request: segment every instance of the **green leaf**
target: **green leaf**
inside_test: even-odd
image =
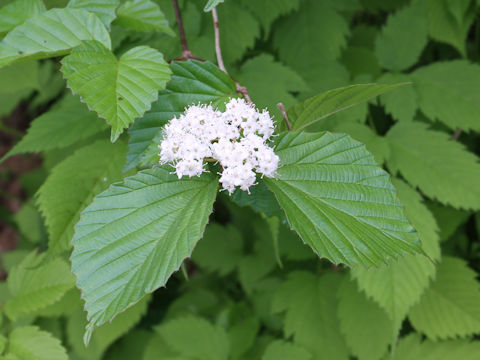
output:
[[[67,360],[68,358],[67,354],[60,341],[52,336],[49,332],[41,331],[37,326],[23,326],[13,330],[9,337],[8,350],[9,354],[16,355],[19,359],[32,360]]]
[[[82,296],[85,300],[89,323],[87,327],[86,343],[95,326],[101,325],[138,301],[145,295],[164,285],[172,273],[178,269],[185,258],[190,256],[197,241],[202,235],[213,205],[218,186],[217,178],[211,174],[205,174],[199,178],[180,179],[169,173],[169,169],[159,167],[140,172],[118,184],[96,197],[92,204],[83,211],[73,239],[74,250],[71,259],[73,272],[77,277],[77,285],[82,291]]]
[[[139,323],[141,319],[146,313],[150,297],[145,297],[139,302],[119,315],[111,322],[105,324],[98,328],[93,336],[87,348],[85,347],[82,340],[84,328],[87,323],[84,312],[82,311],[81,307],[72,315],[68,319],[66,332],[67,332],[69,342],[77,355],[82,359],[95,360],[99,360],[104,358],[103,356],[108,347],[118,339],[132,330],[135,325]]]
[[[228,75],[210,62],[201,62],[193,60],[177,62],[171,62],[172,77],[165,90],[160,92],[158,100],[152,104],[152,109],[141,118],[135,121],[134,125],[129,130],[129,149],[125,171],[133,168],[142,162],[146,151],[150,145],[157,146],[153,141],[159,134],[166,122],[183,112],[186,106],[196,103],[210,103],[214,106],[221,106],[231,97],[235,96],[236,92],[235,84]]]
[[[422,342],[419,334],[412,334],[402,339],[401,339],[391,360],[436,360],[440,359],[445,360],[477,360],[480,352],[480,342],[476,341],[462,340],[456,340],[437,342],[426,340]]]
[[[53,169],[49,177],[38,191],[37,202],[42,213],[49,231],[49,250],[51,254],[58,254],[70,249],[70,245],[74,232],[74,226],[79,219],[82,211],[91,202],[95,195],[106,189],[108,185],[122,178],[122,169],[126,152],[126,146],[120,143],[112,144],[106,140],[102,140],[81,148],[72,155],[64,160]]]
[[[420,108],[424,114],[433,120],[438,120],[452,129],[460,128],[466,130],[473,130],[480,131],[480,122],[477,115],[480,111],[480,103],[478,99],[480,95],[480,65],[476,64],[472,64],[464,60],[458,60],[447,62],[438,62],[431,65],[422,67],[413,73],[412,77],[418,94]]]
[[[208,0],[208,1],[204,8],[204,12],[209,12],[219,4],[224,2],[224,0]]]
[[[137,118],[141,116],[151,107],[151,103],[158,99],[158,91],[164,88],[170,77],[171,72],[161,53],[146,46],[136,47],[124,53],[118,61],[112,52],[99,43],[92,41],[85,41],[82,45],[73,50],[71,54],[62,60],[62,72],[67,80],[67,84],[74,94],[78,93],[91,109],[95,111],[112,126],[112,142],[116,140],[123,131],[127,127]]]
[[[405,7],[388,17],[386,24],[376,38],[375,51],[380,63],[383,67],[392,71],[401,71],[409,68],[416,63],[428,41],[428,22],[426,18],[424,3],[418,0],[417,2]]]
[[[349,108],[353,106],[369,100],[388,91],[398,88],[407,84],[402,83],[398,84],[365,84],[353,85],[341,88],[330,90],[306,100],[294,106],[288,110],[288,116],[294,130],[300,130],[314,123],[318,122],[331,115]]]
[[[281,286],[275,295],[272,309],[276,312],[286,312],[284,324],[284,332],[286,337],[293,336],[294,343],[303,347],[312,354],[314,360],[345,360],[349,359],[349,353],[343,336],[340,331],[337,315],[337,300],[336,295],[341,278],[338,274],[330,273],[320,277],[307,272],[294,272],[289,274],[288,278]]]
[[[98,16],[98,17],[103,23],[107,28],[110,28],[110,23],[116,18],[115,9],[119,6],[120,2],[119,0],[70,0],[67,7],[70,8],[84,9]]]
[[[445,133],[428,129],[428,125],[418,122],[398,123],[386,134],[390,145],[390,154],[387,163],[393,175],[398,172],[414,187],[419,187],[424,194],[443,203],[457,208],[472,209],[480,209],[480,189],[477,181],[480,177],[480,165],[476,156],[466,150],[462,144],[449,139],[449,135]]]
[[[260,36],[260,25],[252,14],[243,8],[235,1],[229,1],[223,6],[217,8],[219,21],[219,26],[221,35],[220,38],[223,58],[226,64],[230,64],[235,62],[241,60],[243,56],[248,48],[253,48],[255,44],[255,40]],[[213,25],[208,27],[212,32],[211,37],[207,38],[207,45],[211,50],[211,55],[215,54],[214,50],[213,33]],[[194,53],[198,53],[194,47]]]
[[[46,10],[44,3],[40,0],[16,0],[6,5],[0,9],[0,35],[9,31],[15,27],[23,23],[28,19]]]
[[[304,91],[307,87],[303,79],[289,68],[280,63],[274,61],[273,55],[262,54],[245,62],[240,70],[238,81],[248,88],[249,94],[255,104],[259,108],[267,108],[278,122],[282,121],[282,116],[277,107],[277,103],[281,102],[288,108],[297,102],[292,93]]]
[[[217,271],[222,277],[232,272],[240,261],[243,255],[243,242],[241,234],[232,224],[226,227],[214,223],[207,228],[201,242],[197,245],[193,254],[193,261],[201,267],[210,271]]]
[[[117,13],[118,17],[113,24],[119,25],[134,31],[159,31],[174,36],[175,33],[169,27],[167,19],[155,2],[148,0],[130,0],[125,2],[118,8]]]
[[[278,137],[275,150],[280,158],[280,166],[275,179],[265,178],[266,184],[275,195],[284,211],[291,226],[312,249],[321,257],[325,257],[336,264],[342,262],[350,266],[361,264],[368,266],[380,264],[390,257],[421,250],[420,242],[416,233],[403,214],[403,207],[396,198],[395,190],[389,180],[389,175],[377,165],[371,154],[367,152],[364,145],[343,134],[325,133],[312,134],[304,133],[287,133]]]
[[[409,320],[417,331],[423,333],[433,340],[469,336],[480,332],[480,283],[476,280],[477,274],[470,269],[464,260],[445,256],[437,269],[437,277],[422,297],[420,302],[409,312]]]
[[[426,5],[430,36],[437,41],[444,42],[453,46],[463,55],[466,55],[465,41],[471,25],[476,15],[473,5],[469,11],[465,12],[464,17],[460,23],[449,10],[454,2],[455,3],[458,1],[440,0],[426,0]]]
[[[22,153],[39,152],[57,149],[65,148],[102,131],[106,129],[106,124],[102,121],[98,120],[95,113],[88,111],[87,107],[80,102],[78,98],[72,96],[68,96],[59,103],[57,107],[45,113],[33,120],[26,134],[9,152],[2,160],[14,155]]]
[[[455,234],[456,230],[463,224],[466,222],[471,215],[471,212],[457,210],[450,207],[443,206],[439,204],[435,203],[429,203],[428,206],[429,209],[435,217],[439,228],[439,233],[440,241],[445,241]]]
[[[60,299],[74,284],[74,279],[67,263],[58,258],[44,264],[45,255],[37,256],[33,251],[19,264],[10,271],[8,278],[8,287],[12,297],[5,303],[5,312],[10,318],[14,320],[22,316],[36,311],[54,303]]]
[[[218,326],[214,326],[207,321],[198,317],[190,316],[172,320],[160,326],[156,329],[162,336],[165,341],[171,348],[185,357],[201,360],[227,360],[230,346],[228,337],[224,329]]]
[[[77,9],[65,8],[63,9],[53,9],[39,14],[13,29],[0,43],[0,67],[23,60],[34,59],[42,59],[64,55],[69,53],[71,49],[79,45],[85,40],[97,40],[109,49],[111,45],[110,37],[107,30],[103,24],[97,16],[82,9]]]
[[[349,32],[348,25],[345,19],[337,12],[332,4],[328,1],[307,0],[302,2],[299,11],[294,13],[284,19],[274,33],[273,42],[279,53],[280,60],[293,69],[299,71],[302,76],[312,68],[318,67],[322,60],[334,60],[340,56],[341,49],[346,46],[346,37]]]
[[[386,311],[393,323],[391,338],[395,335],[408,311],[420,298],[435,274],[435,267],[431,260],[423,256],[409,254],[387,265],[385,264],[375,269],[354,268],[351,275],[357,280],[359,286],[368,296],[374,300]],[[414,225],[418,232],[424,252],[433,259],[438,259],[440,255],[436,223],[431,214],[422,202],[421,196],[403,182],[393,179],[399,199],[405,206],[405,216]]]
[[[301,347],[291,343],[286,342],[279,340],[277,340],[268,345],[262,358],[262,360],[280,360],[278,359],[287,360],[311,360],[312,358],[311,354],[307,351]]]
[[[283,217],[283,212],[278,203],[274,195],[265,185],[264,179],[259,179],[257,184],[250,189],[250,195],[247,191],[236,190],[229,198],[236,204],[240,206],[250,206],[255,212],[259,213],[263,213],[268,216],[274,216]]]
[[[392,182],[396,189],[399,198],[405,208],[404,211],[406,217],[412,224],[416,230],[422,243],[422,247],[427,255],[432,259],[436,261],[440,259],[441,252],[439,244],[439,229],[435,218],[426,205],[421,195],[403,181],[397,178],[393,178]]]
[[[407,86],[404,86],[396,90],[395,92],[382,94],[379,98],[381,104],[385,107],[385,111],[391,115],[395,120],[402,121],[413,121],[415,115],[418,107],[418,95],[416,89],[412,84]],[[376,80],[380,83],[392,84],[412,81],[412,76],[405,74],[389,73],[385,73]]]
[[[374,302],[361,293],[354,282],[347,277],[345,277],[338,291],[338,315],[340,323],[340,328],[345,337],[347,344],[351,349],[353,354],[360,360],[379,360],[385,354],[392,339],[393,324],[385,312]],[[374,321],[374,325],[372,327],[372,321]]]
[[[40,85],[38,80],[39,74],[39,66],[38,62],[30,62],[17,64],[6,67],[0,69],[0,77],[2,80],[2,86],[0,89],[0,93],[3,97],[5,94],[13,94],[27,90],[40,90]]]
[[[393,333],[390,334],[393,339],[400,327],[403,320],[412,306],[419,301],[422,294],[435,274],[435,267],[431,261],[424,256],[416,255],[410,255],[378,268],[367,269],[359,267],[352,269],[352,276],[356,279],[360,289],[364,291],[368,297],[377,302],[387,313],[393,323]]]

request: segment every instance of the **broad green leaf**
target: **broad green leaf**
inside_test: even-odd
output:
[[[426,17],[424,4],[421,0],[406,7],[405,7],[388,17],[387,22],[377,37],[375,51],[381,65],[387,69],[398,72],[409,68],[416,63],[428,41],[428,21]]]
[[[3,96],[6,94],[14,94],[26,90],[40,90],[40,85],[38,80],[39,74],[39,66],[38,62],[29,62],[27,63],[22,63],[9,66],[0,69],[0,79],[2,79],[2,86],[0,89],[0,95]]]
[[[151,144],[154,148],[159,144],[151,143],[160,133],[161,129],[169,120],[183,112],[186,106],[196,103],[211,103],[216,107],[223,105],[231,97],[235,96],[236,91],[235,84],[230,77],[210,62],[201,62],[193,60],[177,62],[171,62],[172,77],[165,90],[160,92],[158,100],[152,104],[152,109],[141,118],[135,121],[134,125],[128,131],[130,136],[129,145],[129,152],[127,156],[127,162],[124,170],[126,171],[140,164],[145,157],[145,152]]]
[[[145,297],[139,302],[119,315],[111,322],[105,324],[98,328],[93,335],[88,347],[85,347],[82,340],[83,334],[87,321],[84,313],[80,306],[68,319],[66,330],[69,342],[77,355],[83,359],[94,360],[99,360],[104,359],[104,354],[108,347],[118,339],[129,332],[141,319],[146,313],[150,297]]]
[[[353,354],[360,360],[378,360],[385,354],[392,339],[393,324],[385,312],[376,303],[369,299],[364,294],[359,291],[356,284],[347,277],[345,277],[338,291],[338,315],[340,323],[340,328],[345,337],[347,344],[351,349]]]
[[[70,0],[67,6],[70,8],[84,9],[98,16],[98,17],[104,24],[109,29],[111,22],[117,17],[115,12],[120,3],[120,0]]]
[[[157,333],[155,333],[146,346],[142,360],[160,360],[158,359],[167,360],[193,360],[191,359],[182,357],[169,346],[161,335]]]
[[[387,359],[398,360],[461,360],[477,360],[480,353],[480,341],[460,340],[455,340],[438,342],[434,342],[427,340],[422,341],[421,336],[417,334],[411,334],[400,340],[395,352],[392,357]]]
[[[388,143],[385,138],[376,134],[366,125],[355,122],[344,122],[340,121],[337,125],[330,129],[329,130],[334,132],[345,133],[351,136],[352,138],[365,144],[367,149],[375,158],[376,162],[380,165],[384,163],[389,154],[389,148]]]
[[[232,272],[240,261],[243,254],[243,242],[241,234],[232,224],[226,227],[214,223],[207,228],[202,240],[196,247],[193,253],[193,261],[201,267],[210,271],[217,271],[222,277]]]
[[[69,8],[59,9],[56,8],[36,15],[12,30],[0,43],[0,67],[23,60],[34,59],[40,59],[64,55],[69,53],[71,49],[79,45],[85,40],[95,40],[103,44],[106,48],[110,48],[111,44],[110,38],[107,30],[103,24],[97,16],[82,9],[73,9]]]
[[[429,259],[423,256],[410,254],[405,257],[378,268],[367,269],[359,267],[352,269],[352,275],[357,281],[359,288],[365,292],[367,296],[379,304],[386,312],[390,318],[393,324],[391,338],[395,337],[403,321],[411,307],[418,302],[422,294],[428,286],[430,281],[435,276],[435,266]]]
[[[9,152],[3,159],[18,154],[23,153],[48,151],[48,150],[65,148],[89,137],[106,129],[105,123],[97,118],[95,113],[88,111],[87,107],[79,101],[79,99],[72,96],[68,96],[61,101],[57,107],[45,113],[33,120],[26,134]]]
[[[96,195],[107,188],[111,183],[122,179],[122,169],[126,152],[126,146],[120,143],[112,144],[106,140],[101,140],[81,148],[72,155],[64,160],[53,169],[49,177],[38,191],[37,202],[42,213],[49,231],[49,250],[51,254],[58,254],[69,250],[74,231],[74,226],[80,218],[80,214]]]
[[[277,139],[275,150],[279,157],[281,165],[278,169],[276,178],[264,178],[266,184],[275,195],[284,211],[291,226],[301,237],[320,257],[324,257],[335,263],[344,263],[350,266],[360,264],[368,266],[377,265],[392,257],[421,250],[420,242],[416,233],[403,214],[403,207],[396,197],[395,190],[389,180],[389,175],[377,165],[371,154],[367,152],[364,145],[343,134],[320,133],[310,134],[301,132],[281,134]]]
[[[258,318],[254,315],[247,315],[243,314],[238,314],[231,320],[233,323],[228,330],[228,336],[230,344],[230,358],[233,360],[243,359],[245,354],[254,344],[259,332],[261,324]]]
[[[374,52],[370,49],[364,47],[354,46],[350,46],[342,52],[341,63],[345,65],[353,79],[359,76],[371,76],[372,78],[376,78],[382,73],[382,69]]]
[[[228,360],[230,346],[228,336],[224,329],[217,325],[216,326],[201,318],[190,316],[171,320],[159,326],[156,330],[160,333],[167,344],[174,350],[186,358],[191,358],[201,360]]]
[[[6,302],[5,309],[6,314],[12,319],[16,319],[26,314],[32,313],[57,301],[74,285],[74,279],[67,263],[58,258],[43,264],[45,256],[38,256],[33,252],[28,255],[24,260],[10,271],[8,278],[8,287],[12,297]]]
[[[294,130],[300,130],[314,123],[318,122],[331,115],[349,108],[353,106],[369,100],[388,91],[393,90],[406,84],[404,82],[399,84],[365,84],[353,85],[341,88],[330,90],[306,100],[294,106],[288,110],[288,116]]]
[[[199,178],[179,179],[166,168],[157,167],[150,170],[145,170],[125,179],[122,183],[116,184],[95,198],[92,204],[84,210],[78,223],[73,241],[74,249],[71,259],[73,272],[77,277],[77,285],[82,291],[89,322],[85,339],[87,343],[95,326],[99,326],[134,304],[145,295],[164,285],[172,273],[178,270],[183,260],[191,254],[197,241],[201,238],[213,205],[218,186],[217,178],[211,174],[205,174]]]
[[[399,198],[405,208],[404,211],[405,215],[415,228],[419,236],[423,248],[425,252],[432,260],[436,261],[440,259],[441,253],[439,242],[439,229],[435,218],[426,205],[421,195],[403,181],[397,178],[393,178],[392,182],[396,189]]]
[[[434,216],[439,227],[439,233],[440,241],[445,241],[454,235],[459,226],[465,223],[471,215],[471,212],[457,210],[453,208],[441,205],[437,203],[429,203],[428,206],[429,209]]]
[[[273,43],[278,51],[280,60],[307,79],[305,75],[315,67],[321,66],[322,60],[334,60],[339,57],[341,50],[346,44],[346,37],[349,32],[348,26],[346,20],[335,9],[331,2],[327,1],[307,0],[302,2],[299,11],[285,18],[274,32]]]
[[[373,269],[356,268],[352,270],[352,275],[357,281],[360,288],[386,311],[392,322],[391,341],[396,334],[409,309],[418,301],[435,274],[435,266],[431,260],[421,255],[408,254],[404,257],[400,258],[396,261]],[[416,227],[424,252],[432,259],[438,259],[440,255],[436,223],[431,214],[422,202],[421,196],[402,181],[394,179],[394,184],[397,190],[398,197],[405,207],[405,216]]]
[[[35,244],[39,244],[42,241],[47,241],[46,230],[40,212],[36,209],[34,203],[34,199],[32,198],[23,204],[21,208],[14,216],[15,222],[18,227],[18,231],[22,236],[22,240],[24,239],[29,241]]]
[[[205,6],[204,9],[205,12],[209,12],[219,4],[224,2],[224,0],[208,0],[208,1]]]
[[[291,343],[286,342],[279,340],[273,342],[267,347],[263,356],[261,360],[280,360],[278,359],[287,360],[311,360],[312,358],[311,354],[307,351],[301,347]]]
[[[3,354],[4,351],[7,343],[7,338],[6,338],[2,335],[0,335],[0,354]],[[0,317],[2,316],[1,314]],[[1,326],[1,321],[0,324]]]
[[[411,75],[414,82],[414,86],[417,91],[419,100],[419,106],[423,113],[433,120],[438,120],[452,129],[460,128],[466,130],[473,130],[480,131],[480,123],[478,115],[480,111],[480,103],[478,99],[480,96],[480,65],[470,63],[464,60],[458,60],[447,62],[440,62],[420,68]]]
[[[56,338],[52,337],[50,333],[41,330],[35,326],[23,326],[13,330],[9,336],[8,353],[17,356],[19,360],[69,360],[66,351],[62,346],[60,341]]]
[[[466,50],[465,43],[468,32],[472,23],[476,16],[473,3],[471,5],[471,9],[463,14],[465,15],[460,23],[449,10],[449,9],[453,3],[457,3],[459,1],[443,0],[425,0],[426,5],[430,36],[435,40],[447,43],[455,47],[462,55],[466,56]]]
[[[217,8],[219,21],[220,39],[223,58],[227,66],[241,60],[247,49],[254,47],[256,39],[260,37],[260,28],[259,24],[253,15],[248,11],[239,5],[237,0],[229,0],[226,4]],[[208,31],[204,38],[205,42],[198,44],[200,45],[193,46],[192,51],[199,56],[211,59],[215,55],[213,27],[213,23],[209,22]]]
[[[259,179],[257,184],[250,189],[250,194],[245,191],[237,190],[229,197],[233,202],[240,206],[250,206],[255,212],[259,213],[263,213],[268,216],[274,216],[283,217],[283,212],[278,203],[273,193],[265,186],[265,182],[261,179]]]
[[[330,273],[319,277],[309,272],[294,272],[289,274],[288,278],[280,287],[275,295],[272,309],[276,312],[286,312],[284,327],[285,338],[293,335],[294,343],[300,345],[313,355],[314,360],[347,360],[350,356],[343,336],[341,333],[337,315],[338,302],[336,296],[341,279],[338,274]]]
[[[249,94],[258,109],[267,108],[274,117],[277,123],[283,121],[281,113],[277,107],[278,102],[282,102],[286,108],[291,106],[296,103],[296,98],[291,94],[306,90],[307,87],[303,79],[289,68],[280,63],[274,61],[272,55],[262,54],[247,61],[243,64],[238,77],[240,83],[248,88]]]
[[[385,107],[385,111],[391,115],[395,120],[402,121],[413,121],[415,115],[418,107],[418,95],[416,89],[413,85],[403,86],[394,92],[382,94],[379,98],[381,104]],[[392,84],[412,81],[411,75],[396,73],[386,73],[376,80],[380,83]]]
[[[470,269],[464,260],[445,256],[438,267],[436,279],[427,290],[417,305],[410,310],[409,317],[410,321],[415,329],[433,340],[470,336],[474,334],[480,333],[480,283],[476,280],[477,274]]]
[[[98,113],[100,117],[105,118],[112,127],[112,142],[116,140],[124,130],[137,118],[141,116],[151,107],[151,103],[158,99],[158,91],[164,88],[170,77],[171,72],[161,53],[146,46],[135,47],[123,54],[118,61],[114,54],[100,43],[92,41],[85,41],[82,45],[73,50],[71,54],[62,60],[62,72],[67,80],[67,84],[74,94],[79,94],[91,109]]]
[[[117,11],[118,18],[115,20],[115,24],[136,31],[158,31],[166,33],[173,36],[174,32],[170,28],[167,20],[157,4],[155,2],[148,0],[128,0],[119,7]]]
[[[466,150],[462,144],[451,140],[449,135],[443,132],[429,130],[427,124],[416,122],[398,123],[386,134],[390,145],[390,154],[387,164],[393,175],[398,172],[414,187],[419,187],[424,194],[443,203],[457,208],[472,209],[480,209],[480,189],[477,181],[480,177],[480,165],[476,156]]]
[[[301,2],[301,0],[278,0],[274,1],[266,0],[258,0],[254,1],[248,0],[240,0],[240,3],[250,10],[253,13],[260,23],[265,33],[265,38],[269,34],[271,26],[275,19],[279,18],[280,16],[288,14],[295,10],[298,10]]]
[[[16,0],[0,8],[0,35],[9,31],[15,27],[21,24],[26,20],[46,10],[44,3],[40,0]]]

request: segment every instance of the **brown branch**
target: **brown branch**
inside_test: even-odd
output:
[[[248,91],[246,87],[242,86],[230,75],[226,69],[223,59],[222,55],[220,39],[220,32],[218,19],[218,15],[216,7],[212,9],[212,16],[214,25],[215,43],[215,48],[217,60],[218,65],[220,69],[230,76],[235,83],[237,92],[243,95],[245,99],[249,104],[254,104],[249,96]]]
[[[280,110],[286,123],[287,127],[289,131],[292,131],[292,128],[288,118],[288,116],[284,106],[282,102],[281,102],[277,104],[277,106]]]
[[[182,50],[182,55],[178,58],[174,60],[186,60],[190,59],[201,60],[203,60],[197,57],[189,50],[185,32],[181,15],[181,12],[178,5],[178,0],[172,0],[172,2],[174,9],[180,35]]]
[[[462,129],[458,128],[457,128],[454,133],[451,139],[454,141],[457,141],[459,137],[460,137],[462,133]]]

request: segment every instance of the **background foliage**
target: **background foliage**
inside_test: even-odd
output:
[[[183,54],[171,0],[56,0],[18,0],[2,2],[0,17],[0,67],[0,80],[1,154],[7,154],[1,166],[0,253],[2,276],[0,283],[0,359],[81,359],[284,360],[480,359],[480,307],[480,163],[480,33],[479,0],[271,0],[179,1],[190,51],[209,62],[170,62]],[[279,150],[287,160],[296,156],[287,146],[294,141],[302,142],[308,152],[313,142],[354,142],[340,133],[362,142],[390,175],[407,218],[418,231],[424,254],[408,254],[381,266],[348,268],[319,259],[288,227],[278,203],[287,208],[289,196],[274,198],[267,189],[301,194],[302,188],[265,180],[253,189],[255,200],[241,193],[219,195],[208,217],[217,184],[208,176],[180,183],[165,170],[145,170],[132,177],[136,169],[149,168],[155,161],[162,125],[194,101],[220,105],[235,92],[235,83],[212,63],[216,62],[210,8],[218,4],[221,40],[226,67],[259,107],[267,107],[276,117],[279,128],[286,128],[276,104],[283,101],[296,129],[334,132],[324,137],[288,134],[279,139]],[[147,257],[155,266],[135,268],[135,277],[149,270],[159,275],[144,287],[153,290],[170,276],[154,267],[169,260],[169,272],[176,270],[208,223],[205,233],[181,271],[173,275],[166,286],[143,298],[129,294],[137,303],[95,331],[87,348],[82,341],[87,320],[69,261],[72,238],[100,249],[109,238],[90,234],[95,225],[121,220],[133,200],[124,188],[129,188],[148,204],[160,204],[134,216],[145,220],[153,210],[161,218],[165,208],[182,208],[164,229],[171,242],[162,252],[151,254],[149,249],[124,248],[125,253],[136,252],[132,265]],[[373,82],[383,84],[411,83],[341,112],[307,113],[310,105],[324,101],[332,92],[305,103],[295,104],[332,88]],[[317,252],[312,234],[300,232],[313,199],[305,198],[298,206],[298,216],[289,221]],[[169,247],[183,231],[192,239],[177,261],[165,258]],[[119,281],[123,274],[113,271],[109,279],[84,273],[77,283],[82,289],[85,279],[97,281],[97,286],[110,290],[102,281]],[[152,191],[158,183],[168,182],[180,202]],[[99,256],[79,250],[78,257],[94,271]],[[286,163],[279,171],[295,185],[297,169]],[[332,254],[331,261],[371,264],[355,254],[343,259]],[[101,203],[115,197],[117,212],[104,213]],[[123,298],[113,292],[111,306],[121,312]],[[334,243],[349,242],[330,228]],[[99,309],[104,299],[92,294],[89,299]],[[31,34],[48,34],[47,42],[37,42]],[[96,312],[98,323],[111,319]],[[43,59],[46,53],[64,58]],[[373,159],[357,166],[373,166]],[[332,182],[332,191],[344,185]],[[110,185],[127,178],[122,185]]]

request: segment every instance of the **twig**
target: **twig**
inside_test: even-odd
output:
[[[277,105],[277,106],[280,110],[286,123],[288,130],[291,131],[292,129],[291,125],[289,121],[288,116],[286,112],[285,108],[282,102],[279,102]]]
[[[248,91],[246,87],[242,86],[230,75],[226,69],[223,59],[222,54],[220,40],[220,32],[218,19],[218,15],[216,7],[212,9],[212,15],[214,26],[215,42],[215,46],[217,61],[219,68],[230,76],[235,83],[237,92],[243,95],[245,99],[249,104],[254,104],[249,96]]]
[[[228,74],[223,61],[220,42],[220,33],[218,20],[218,16],[216,7],[212,9],[212,14],[214,26],[215,42],[215,47],[217,60],[219,68],[223,71]]]
[[[454,133],[451,139],[456,142],[462,133],[462,129],[458,128],[457,128]]]
[[[186,60],[191,59],[202,60],[194,55],[189,49],[186,37],[180,10],[178,4],[178,0],[172,0],[172,2],[175,12],[175,14],[179,30],[181,42],[182,50],[182,55],[178,58],[175,60]]]

